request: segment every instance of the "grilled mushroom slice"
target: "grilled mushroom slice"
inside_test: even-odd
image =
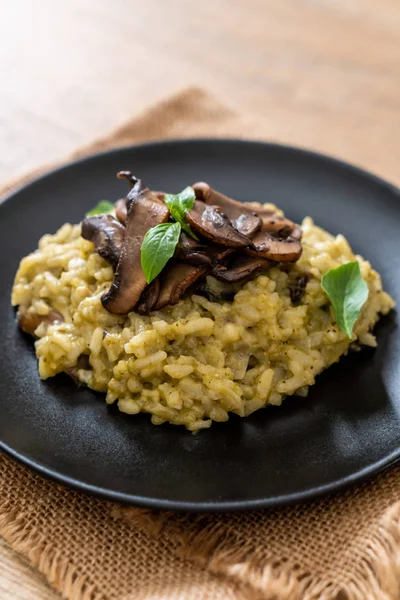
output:
[[[270,228],[269,223],[264,223],[262,229],[253,238],[254,249],[245,249],[246,253],[252,255],[265,258],[277,262],[292,262],[296,261],[300,258],[302,251],[301,241],[300,243],[302,233],[300,228],[294,224],[293,229],[290,234],[286,228],[278,232],[270,232]]]
[[[299,241],[294,241],[289,238],[286,240],[280,240],[273,237],[268,233],[261,231],[252,239],[256,250],[246,249],[246,253],[255,256],[263,257],[263,258],[277,262],[292,262],[297,261],[300,257],[302,252],[302,248]]]
[[[118,262],[125,236],[125,227],[116,219],[112,215],[106,214],[102,214],[84,218],[82,225],[82,229],[81,233],[84,238],[94,243],[96,252],[116,269]]]
[[[269,208],[262,205],[255,207],[251,204],[247,203],[243,203],[232,199],[217,191],[208,184],[204,182],[198,182],[192,186],[195,192],[197,199],[211,205],[218,205],[229,218],[237,229],[242,233],[251,237],[253,233],[261,228],[261,224],[267,226],[267,230],[276,233],[293,231],[296,226],[292,221],[278,215]],[[248,220],[243,219],[245,215],[253,218]]]
[[[264,215],[262,219],[262,231],[270,233],[274,237],[281,239],[287,239],[291,236],[291,241],[300,241],[302,233],[300,228],[293,222],[286,218],[273,213],[271,216]]]
[[[169,208],[161,201],[138,179],[129,172],[124,171],[117,175],[121,178],[127,178],[133,186],[127,197],[127,216],[126,233],[119,260],[110,290],[102,296],[103,306],[110,312],[116,314],[126,314],[134,308],[147,285],[141,265],[141,246],[146,232],[151,228],[168,220],[169,216]]]
[[[234,284],[218,280],[214,277],[210,275],[202,279],[196,288],[195,293],[201,295],[214,302],[232,302],[237,291],[236,287]]]
[[[192,209],[185,214],[187,224],[201,237],[199,242],[182,231],[174,255],[162,272],[151,284],[147,285],[141,265],[141,248],[144,237],[148,230],[161,223],[167,222],[170,216],[169,209],[164,203],[164,192],[152,192],[129,171],[121,171],[117,176],[129,180],[131,189],[126,199],[119,200],[116,204],[117,219],[109,215],[99,215],[85,219],[82,225],[82,235],[95,243],[97,252],[115,267],[114,280],[109,291],[102,295],[102,304],[108,311],[117,314],[125,314],[134,309],[143,314],[177,303],[186,291],[195,284],[198,290],[202,287],[203,276],[208,274],[220,281],[219,285],[230,285],[233,289],[235,284],[247,280],[270,267],[270,262],[293,262],[301,256],[301,230],[295,223],[277,214],[269,208],[238,202],[218,192],[205,183],[197,183],[193,186],[197,198]]]
[[[136,309],[139,314],[144,315],[148,314],[153,308],[159,296],[160,288],[160,281],[158,277],[147,286],[141,296],[138,304]]]
[[[239,202],[215,190],[207,182],[198,182],[192,185],[197,199],[211,205],[218,205],[231,220],[235,220],[243,214],[256,214],[262,217],[275,214],[274,211],[262,206],[256,210],[251,204]]]
[[[121,198],[115,202],[116,215],[119,221],[124,225],[126,225],[127,217],[127,198]],[[163,201],[165,196],[165,192],[157,191],[153,191],[153,193],[159,200]],[[122,176],[129,179],[129,176],[127,177],[124,175]],[[124,171],[120,173],[129,173]]]
[[[206,273],[207,267],[191,265],[180,261],[171,260],[166,270],[160,274],[160,283],[161,289],[157,301],[152,310],[159,310],[168,305],[172,305],[177,303],[190,286],[194,284],[198,279]]]
[[[200,265],[211,264],[212,260],[209,254],[209,249],[207,245],[193,239],[183,232],[181,232],[180,238],[175,250],[174,258],[183,260],[195,265]]]
[[[236,201],[216,191],[208,184],[204,182],[199,182],[192,186],[195,192],[197,199],[211,206],[218,206],[230,220],[236,229],[245,236],[250,236],[262,227],[262,220],[259,214],[256,213],[252,207],[247,207],[246,204]],[[274,213],[268,211],[268,216]]]
[[[159,200],[164,201],[164,200],[166,193],[162,191],[154,191],[153,189],[153,193]]]
[[[263,258],[250,256],[240,256],[234,260],[230,266],[218,265],[215,266],[211,273],[218,280],[230,283],[235,283],[242,282],[260,272],[265,271],[271,266],[271,262]]]
[[[232,221],[233,226],[242,234],[251,238],[257,231],[261,229],[263,222],[262,218],[256,214],[243,213],[238,217]]]
[[[209,206],[199,201],[195,201],[193,209],[186,214],[186,220],[193,230],[201,235],[217,244],[233,248],[244,248],[252,245],[251,240],[234,228],[230,220],[222,211],[219,206]]]

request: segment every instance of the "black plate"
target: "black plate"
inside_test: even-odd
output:
[[[272,201],[282,207],[289,217],[300,222],[306,214],[334,234],[341,232],[349,239],[355,251],[365,255],[382,275],[385,288],[400,302],[400,194],[394,187],[354,167],[314,153],[276,145],[237,141],[194,140],[151,144],[101,154],[64,167],[23,188],[0,206],[0,306],[1,348],[0,352],[1,446],[11,456],[57,481],[115,500],[158,508],[201,510],[231,510],[270,506],[313,497],[342,487],[374,473],[400,458],[400,338],[395,311],[381,321],[377,329],[379,348],[350,355],[319,377],[308,398],[289,398],[282,407],[262,409],[246,419],[235,418],[194,435],[172,425],[152,426],[148,415],[128,416],[106,406],[103,396],[75,386],[65,374],[44,382],[39,380],[32,340],[17,330],[9,296],[19,259],[34,249],[41,234],[54,231],[65,222],[78,222],[86,211],[103,198],[115,199],[125,193],[125,185],[114,178],[119,169],[134,169],[152,188],[178,191],[191,182],[202,179],[235,198],[252,201]]]

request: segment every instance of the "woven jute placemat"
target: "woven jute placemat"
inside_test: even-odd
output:
[[[64,598],[78,600],[398,600],[400,596],[400,468],[394,467],[373,480],[336,496],[281,509],[223,515],[176,514],[123,507],[65,489],[34,474],[3,456],[0,460],[0,534],[10,547],[23,555]],[[334,142],[348,133],[348,125],[345,120],[327,124],[323,131],[291,130],[264,119],[243,118],[231,110],[221,106],[201,90],[190,89],[161,104],[102,140],[78,152],[77,156],[112,147],[152,139],[203,136],[227,136],[260,138],[294,142],[338,154],[340,149]],[[363,135],[354,135],[350,146],[340,155],[395,180],[393,166],[385,163],[373,164]]]

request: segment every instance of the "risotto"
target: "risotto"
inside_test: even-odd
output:
[[[117,403],[120,411],[133,415],[142,412],[150,413],[153,424],[172,423],[194,431],[209,427],[213,421],[227,421],[231,412],[244,417],[267,405],[280,405],[287,395],[305,396],[318,375],[352,348],[377,345],[372,329],[381,314],[387,314],[394,305],[389,295],[383,291],[379,275],[363,257],[354,255],[343,235],[335,237],[317,227],[308,216],[302,224],[302,255],[295,263],[273,265],[250,282],[234,285],[232,299],[215,301],[200,294],[188,294],[175,305],[141,315],[134,311],[124,315],[112,314],[103,307],[100,297],[109,289],[114,276],[113,269],[95,250],[93,243],[81,237],[81,225],[66,224],[55,234],[42,237],[37,250],[22,260],[16,276],[11,303],[19,305],[20,315],[34,318],[33,332],[41,379],[46,379],[64,371],[72,374],[77,381],[97,391],[105,393],[107,404]],[[331,269],[354,260],[358,261],[362,277],[368,285],[369,294],[354,328],[351,340],[338,327],[332,307],[321,285],[321,277]],[[293,302],[293,291],[300,280],[307,283],[297,302]],[[209,278],[210,286],[219,284]]]

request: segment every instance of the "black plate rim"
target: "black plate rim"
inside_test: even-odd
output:
[[[158,499],[123,493],[92,485],[62,474],[19,453],[0,440],[0,450],[14,460],[46,478],[70,488],[114,502],[154,509],[197,512],[230,512],[244,510],[255,510],[265,508],[273,508],[295,503],[308,501],[337,492],[354,484],[362,482],[390,467],[400,460],[400,447],[384,458],[350,475],[321,486],[310,487],[307,491],[271,497],[248,500],[232,501],[190,502]],[[356,165],[327,154],[297,146],[246,139],[232,138],[183,138],[157,141],[118,147],[110,150],[89,155],[64,164],[49,171],[12,190],[11,194],[7,195],[0,200],[0,212],[3,205],[10,202],[20,192],[51,176],[75,166],[124,151],[157,148],[165,148],[188,144],[195,145],[210,144],[255,145],[306,156],[338,166],[383,187],[400,198],[400,189],[393,184],[374,174]]]
[[[65,476],[26,457],[15,451],[7,445],[0,441],[0,450],[11,458],[47,479],[76,491],[83,492],[112,502],[116,502],[126,505],[168,511],[202,513],[234,512],[276,508],[293,504],[308,502],[338,492],[355,484],[360,484],[396,464],[400,459],[400,448],[380,461],[369,466],[351,475],[322,486],[312,487],[307,491],[268,498],[262,498],[251,500],[219,502],[215,501],[198,503],[150,498],[108,490],[104,488],[87,484],[73,478]]]
[[[82,165],[98,158],[116,154],[122,151],[146,149],[184,145],[189,144],[194,145],[211,144],[235,144],[265,147],[307,156],[333,163],[341,167],[368,178],[376,184],[382,185],[392,192],[400,196],[400,188],[374,173],[354,163],[348,162],[333,155],[328,154],[315,150],[308,149],[299,145],[292,145],[275,142],[266,142],[257,140],[223,137],[191,137],[189,138],[173,138],[165,140],[158,140],[130,145],[119,146],[102,152],[98,152],[84,156],[75,160],[66,162],[54,167],[22,184],[12,188],[11,193],[0,196],[0,211],[2,205],[12,200],[15,195],[35,184],[51,176],[75,166]]]

